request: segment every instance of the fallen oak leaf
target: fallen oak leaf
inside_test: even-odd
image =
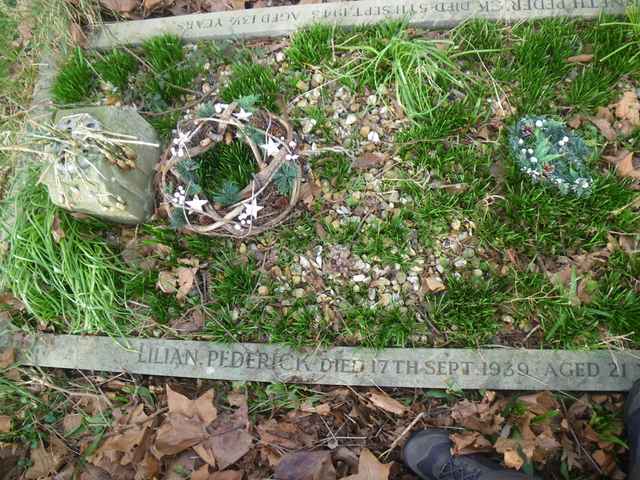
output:
[[[195,277],[198,271],[198,267],[188,268],[190,267],[179,267],[176,269],[178,285],[179,286],[176,297],[178,301],[184,300],[192,289],[195,282]]]
[[[393,464],[392,463],[386,464],[381,464],[371,451],[365,448],[361,451],[358,467],[358,473],[344,478],[343,480],[389,480],[390,470]]]

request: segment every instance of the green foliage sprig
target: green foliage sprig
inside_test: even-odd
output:
[[[279,193],[284,196],[289,196],[298,177],[298,170],[293,162],[285,162],[275,174],[273,179],[277,188]]]
[[[551,185],[556,188],[563,194],[573,193],[578,196],[587,196],[592,192],[593,180],[586,165],[589,158],[592,154],[591,150],[580,137],[576,135],[562,123],[545,117],[530,116],[520,119],[510,132],[509,143],[514,158],[522,172],[532,178],[534,182],[541,182]]]

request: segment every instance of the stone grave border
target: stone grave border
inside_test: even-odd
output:
[[[0,346],[14,345],[18,350],[18,360],[22,365],[193,378],[291,383],[429,388],[527,390],[603,391],[627,391],[640,375],[640,351],[598,351],[530,350],[506,348],[480,349],[397,348],[378,350],[349,347],[338,347],[323,351],[299,352],[280,345],[238,343],[224,344],[178,340],[123,339],[118,343],[113,338],[45,334],[29,337],[14,334],[7,325],[0,325]],[[374,23],[388,18],[405,19],[412,25],[430,28],[449,28],[473,16],[510,23],[547,17],[594,18],[602,13],[620,14],[637,0],[426,0],[359,0],[354,2],[290,6],[173,17],[108,24],[98,28],[90,38],[90,48],[104,49],[127,44],[135,45],[158,33],[174,33],[189,41],[214,39],[285,36],[301,27],[320,21],[350,26]],[[51,120],[54,110],[50,90],[58,68],[58,59],[53,53],[43,56],[34,90],[31,117],[40,122]],[[19,157],[10,192],[16,192],[25,180],[19,170],[32,160],[31,154]],[[18,213],[17,204],[7,212],[9,219]]]
[[[395,348],[376,350],[352,347],[337,347],[326,350],[309,349],[297,351],[282,345],[240,343],[226,344],[201,341],[130,338],[120,339],[121,344],[108,337],[101,337],[41,334],[36,336],[5,335],[0,340],[15,347],[19,353],[18,360],[22,365],[176,377],[285,383],[452,389],[537,390],[614,392],[629,390],[635,379],[640,378],[640,351],[598,351],[588,352],[553,350],[531,350],[503,348],[483,349]]]

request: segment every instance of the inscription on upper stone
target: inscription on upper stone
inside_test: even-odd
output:
[[[619,14],[638,0],[426,0],[416,1],[360,0],[352,2],[289,6],[200,14],[109,24],[99,28],[91,40],[91,45],[97,48],[106,48],[119,44],[135,44],[162,33],[175,33],[189,40],[235,38],[262,36],[277,36],[290,33],[306,25],[321,22],[350,26],[379,22],[388,19],[406,19],[410,24],[434,28],[453,26],[469,18],[476,17],[513,22],[527,19],[559,16],[576,17],[594,17],[602,13]]]

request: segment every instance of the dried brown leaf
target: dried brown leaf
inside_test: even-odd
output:
[[[205,464],[192,473],[190,480],[209,480],[209,465]]]
[[[214,405],[214,390],[210,389],[195,400],[191,400],[179,393],[171,389],[169,385],[166,385],[166,390],[169,412],[187,417],[197,417],[203,422],[205,427],[217,418],[217,410]]]
[[[598,128],[600,132],[606,139],[610,141],[614,141],[617,137],[617,132],[613,128],[610,121],[604,118],[596,117],[590,117],[589,120]]]
[[[208,430],[210,433],[209,437],[202,443],[213,452],[220,470],[223,470],[240,459],[250,450],[253,445],[253,438],[248,431],[249,422],[246,402],[233,413],[226,413],[220,416],[209,426]]]
[[[0,369],[5,369],[11,366],[15,363],[16,359],[16,353],[15,348],[7,348],[0,351]]]
[[[56,243],[60,243],[61,240],[65,238],[65,233],[63,229],[61,228],[60,223],[60,219],[58,215],[55,215],[53,219],[52,225],[51,230],[52,228],[52,235]]]
[[[316,439],[311,435],[304,432],[294,423],[283,421],[278,421],[271,419],[257,426],[257,430],[260,437],[260,441],[265,444],[271,446],[276,446],[286,450],[298,450],[302,448],[308,448],[312,447]]]
[[[361,451],[357,474],[348,476],[343,480],[388,480],[392,463],[388,464],[381,464],[371,451],[365,448]]]
[[[11,417],[9,416],[4,415],[0,415],[0,433],[9,433],[11,430]]]
[[[70,22],[69,29],[72,41],[75,45],[81,48],[86,48],[88,45],[88,39],[81,26],[75,22]]]
[[[100,0],[100,4],[106,8],[115,12],[120,13],[128,13],[132,12],[137,8],[138,4],[138,0]]]
[[[50,446],[46,449],[42,443],[38,447],[31,450],[31,459],[32,465],[25,473],[24,478],[33,480],[48,476],[56,473],[58,469],[62,464],[67,453],[67,449],[57,437],[51,437]]]
[[[159,456],[171,455],[179,453],[205,440],[208,436],[202,421],[197,417],[190,418],[180,414],[173,413],[169,413],[158,430],[155,443],[155,449]]]
[[[625,150],[622,151],[623,157],[621,154],[618,158],[616,165],[616,171],[619,176],[624,177],[636,179],[640,179],[640,161],[636,165],[633,152],[628,152]]]
[[[176,274],[172,271],[160,271],[158,277],[156,287],[164,293],[169,294],[177,292],[177,286],[178,280]]]
[[[67,435],[74,431],[80,427],[82,423],[82,415],[78,414],[67,414],[63,420],[63,427],[65,435]]]
[[[178,282],[178,291],[176,297],[178,301],[185,299],[193,287],[198,268],[178,267],[176,270]]]
[[[633,90],[625,91],[619,102],[615,104],[615,114],[618,119],[623,120],[628,120],[634,127],[640,126],[640,101],[635,91]]]
[[[588,63],[592,61],[595,55],[591,54],[581,54],[576,56],[568,57],[566,60],[567,63]]]
[[[204,327],[205,319],[204,311],[197,306],[182,317],[175,319],[170,322],[170,326],[177,331],[183,333],[201,332]]]
[[[504,462],[506,466],[513,469],[520,470],[524,464],[524,460],[516,450],[508,450],[504,452]]]
[[[357,169],[362,170],[379,167],[384,165],[388,159],[388,155],[384,153],[376,152],[366,152],[361,156],[356,159],[353,166]]]
[[[401,416],[405,414],[407,410],[406,406],[400,402],[392,398],[385,393],[381,391],[375,391],[368,394],[367,393],[367,397],[372,404],[378,408],[397,415]]]
[[[215,456],[213,452],[210,447],[205,444],[199,444],[193,447],[194,450],[203,461],[210,466],[215,467],[217,462],[216,461]]]
[[[327,416],[331,414],[332,408],[331,403],[324,403],[314,406],[312,405],[310,401],[307,401],[301,405],[300,410],[305,413],[314,413],[318,414],[322,416]]]
[[[143,0],[143,6],[145,11],[148,12],[158,9],[162,7],[166,7],[174,2],[171,0]]]
[[[274,477],[277,480],[335,480],[337,477],[335,469],[331,460],[330,452],[326,451],[303,451],[288,454],[284,456],[275,468]]]
[[[450,436],[453,446],[453,451],[454,455],[464,455],[483,452],[489,452],[493,451],[492,444],[481,434],[478,432],[466,431],[462,433],[455,433]]]
[[[242,472],[233,470],[225,470],[227,471],[217,472],[213,473],[209,478],[209,480],[242,480],[243,474]]]

